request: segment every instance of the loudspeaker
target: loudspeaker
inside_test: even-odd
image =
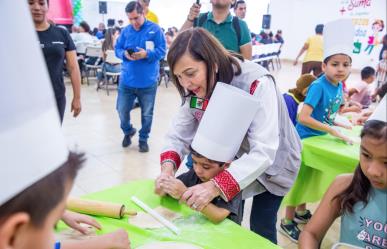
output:
[[[267,14],[269,15],[263,15],[262,24],[262,28],[265,29],[270,29],[271,17],[271,15]]]
[[[115,19],[108,19],[107,22],[107,26],[110,27],[114,27],[115,25]]]
[[[107,2],[105,1],[100,1],[99,4],[99,14],[107,14]]]

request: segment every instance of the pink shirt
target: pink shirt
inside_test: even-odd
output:
[[[370,105],[371,101],[371,90],[368,84],[364,81],[359,81],[361,82],[354,83],[351,87],[357,90],[357,93],[355,93],[351,96],[351,100],[353,100],[360,103],[361,104],[366,106]]]

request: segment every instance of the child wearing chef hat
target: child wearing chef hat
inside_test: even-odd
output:
[[[324,41],[324,58],[322,68],[324,74],[310,85],[303,107],[298,117],[298,121],[296,128],[299,135],[303,139],[313,136],[323,135],[328,133],[348,143],[352,143],[352,141],[341,133],[334,126],[344,126],[334,122],[338,112],[343,103],[343,94],[342,81],[346,79],[350,73],[352,58],[354,32],[354,28],[350,19],[341,19],[330,22],[325,25],[323,37]],[[297,241],[300,233],[297,223],[307,223],[311,216],[310,211],[306,209],[306,204],[300,204],[297,208],[297,212],[295,212],[296,207],[287,207],[286,218],[282,220],[280,227],[282,232],[293,241]]]
[[[0,71],[2,78],[0,85],[0,115],[2,119],[0,123],[0,190],[0,249],[52,249],[54,245],[53,228],[59,219],[63,217],[67,197],[72,187],[74,179],[84,160],[83,154],[69,152],[62,133],[54,99],[45,64],[37,42],[37,36],[30,18],[23,18],[15,19],[14,16],[30,16],[26,3],[16,5],[13,0],[5,0],[0,2],[0,9],[6,10],[4,15],[0,15],[0,22],[4,24],[5,32],[16,39],[7,42],[0,50],[0,57],[8,63],[1,64]],[[97,247],[90,247],[91,243],[98,244],[91,240],[83,243],[81,248],[130,248],[126,232],[123,237],[122,234],[112,234],[101,236]],[[71,213],[66,213],[65,221],[85,221],[84,216],[75,216]],[[126,238],[126,247],[111,246],[121,238]],[[75,248],[76,244],[69,244],[67,248]],[[60,248],[60,243],[56,243],[56,248]],[[24,52],[28,50],[28,57]]]

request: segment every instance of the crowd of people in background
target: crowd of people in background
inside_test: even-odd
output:
[[[346,35],[333,41],[342,46],[337,50],[332,49],[332,33],[324,37],[325,28],[336,31],[340,25],[350,29],[352,24],[341,22],[315,26],[315,35],[308,38],[299,52],[293,64],[297,65],[299,59],[306,52],[302,65],[301,75],[291,90],[281,96],[271,73],[252,61],[253,46],[277,43],[284,45],[282,30],[277,30],[276,34],[269,30],[263,30],[258,34],[251,33],[245,19],[247,6],[244,0],[211,1],[212,9],[206,13],[201,12],[201,5],[196,2],[192,5],[181,28],[170,27],[165,30],[160,27],[157,15],[149,8],[150,0],[130,1],[125,9],[129,22],[108,20],[107,26],[103,23],[92,29],[86,21],[72,26],[70,33],[46,20],[49,0],[29,0],[29,6],[48,70],[60,119],[63,122],[66,103],[63,68],[67,68],[73,91],[71,106],[74,118],[81,113],[81,80],[86,64],[101,64],[101,70],[97,74],[98,81],[103,82],[105,72],[119,72],[117,102],[116,108],[123,136],[122,147],[126,148],[132,144],[132,138],[138,130],[131,123],[131,112],[137,103],[141,111],[141,127],[139,131],[138,152],[145,153],[150,150],[148,142],[151,131],[156,94],[161,62],[166,58],[171,71],[171,78],[182,99],[182,105],[165,140],[165,146],[160,156],[161,172],[155,183],[155,192],[161,196],[168,194],[185,203],[193,210],[200,211],[212,221],[216,223],[228,217],[240,224],[243,214],[242,191],[246,190],[253,201],[250,218],[250,230],[277,244],[277,213],[284,197],[292,187],[300,168],[301,152],[301,139],[329,134],[349,144],[353,141],[332,127],[336,125],[346,129],[350,127],[336,122],[335,116],[346,111],[360,112],[375,102],[381,101],[385,108],[387,85],[387,34],[384,38],[377,68],[366,66],[361,71],[361,77],[355,85],[347,86],[346,81],[351,71],[353,36],[347,43]],[[362,145],[359,165],[353,175],[336,178],[314,215],[305,204],[286,207],[286,214],[280,224],[280,230],[293,241],[300,241],[300,245],[306,248],[317,248],[323,236],[336,217],[343,216],[343,224],[351,224],[356,222],[345,212],[371,215],[386,195],[378,190],[387,188],[385,169],[386,152],[382,149],[386,142],[387,133],[384,108],[384,120],[379,117],[381,111],[375,111],[361,133]],[[245,147],[241,141],[237,146],[244,155],[232,154],[230,161],[214,159],[196,150],[192,146],[205,109],[199,100],[208,101],[220,81],[224,82],[260,100],[259,110],[242,135],[249,146]],[[99,228],[96,222],[66,211],[58,216],[69,225],[79,230],[73,223],[81,220]],[[122,243],[108,247],[129,248],[128,235],[121,230],[99,237],[99,241],[109,236]],[[175,174],[185,155],[190,172],[175,179]],[[102,52],[97,61],[87,55],[88,46],[100,46]],[[199,177],[199,166],[210,164],[216,170],[205,177]],[[356,244],[354,232],[344,225],[341,230],[346,240]],[[70,153],[68,159],[79,167],[83,161],[82,155]],[[110,52],[119,59],[120,63],[109,63],[106,59]],[[81,248],[95,248],[95,241],[90,240],[88,245],[83,244]],[[364,202],[368,209],[357,209],[354,204]],[[307,224],[303,234],[298,226],[299,222]],[[367,187],[361,190],[356,184],[360,181]],[[304,103],[297,118],[297,109],[300,102]],[[67,177],[72,183],[76,170]],[[363,123],[372,113],[364,113]],[[220,211],[224,214],[220,218],[215,215]],[[376,81],[375,90],[369,87]],[[181,185],[174,190],[174,184]],[[208,207],[216,209],[209,212]],[[372,198],[366,197],[373,192]]]

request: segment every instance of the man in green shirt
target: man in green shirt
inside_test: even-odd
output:
[[[252,55],[252,47],[250,33],[246,22],[238,18],[231,15],[230,10],[233,0],[211,0],[212,6],[212,11],[207,13],[200,13],[200,9],[201,5],[195,3],[190,9],[187,19],[183,25],[181,31],[194,27],[202,27],[207,30],[215,36],[226,49],[239,53],[246,59],[251,59]],[[237,18],[234,21],[233,18]]]

